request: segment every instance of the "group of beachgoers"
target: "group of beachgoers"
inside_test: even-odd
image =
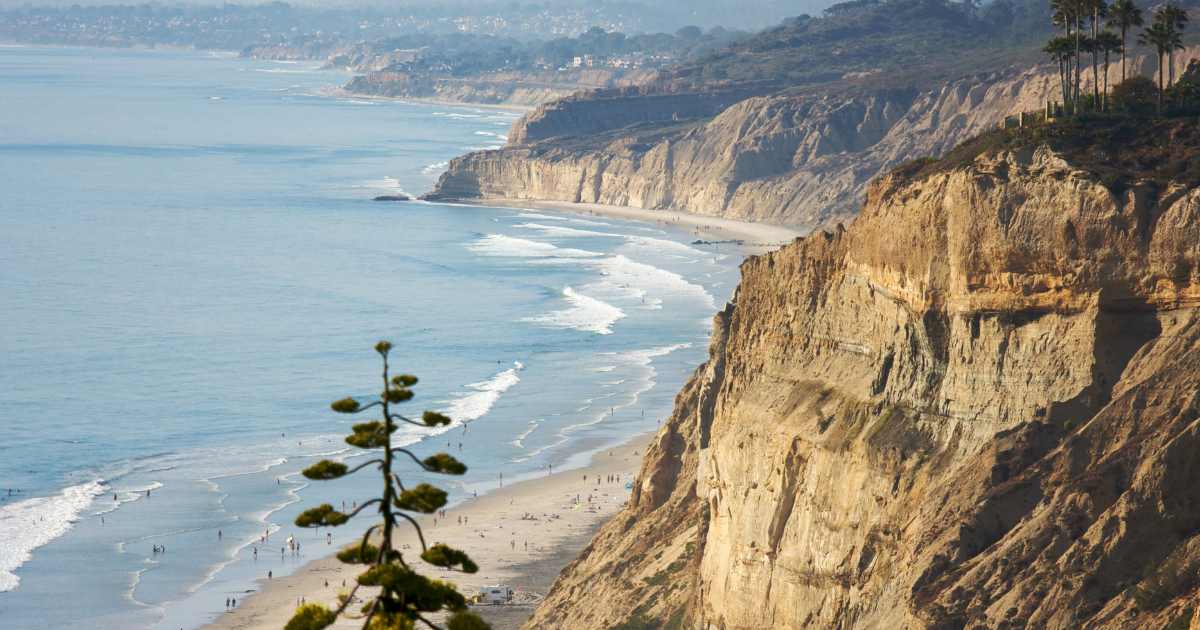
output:
[[[594,476],[595,483],[620,483],[621,479],[619,474],[609,474],[605,476],[602,482],[599,475]],[[583,481],[587,482],[588,478],[588,474],[583,474]]]

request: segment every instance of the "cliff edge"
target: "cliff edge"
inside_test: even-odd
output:
[[[998,132],[942,161],[911,163],[875,181],[853,226],[808,236],[770,254],[748,259],[734,301],[715,317],[709,358],[679,394],[674,411],[649,448],[629,503],[563,573],[526,628],[1107,628],[1200,626],[1200,373],[1200,167],[1194,125],[1180,122],[1144,130],[1138,162],[1183,164],[1174,171],[1130,168],[1117,182],[1096,170],[1086,157],[1123,138],[1117,129],[1085,142],[1023,138],[1024,131]]]
[[[931,88],[837,88],[757,95],[764,85],[734,86],[700,92],[645,95],[638,93],[583,94],[543,105],[515,123],[506,148],[472,153],[453,160],[428,199],[536,199],[675,210],[734,219],[765,222],[806,230],[828,227],[852,218],[862,203],[870,180],[910,159],[935,156],[1021,112],[1036,111],[1058,96],[1059,86],[1055,71],[1045,65],[971,75]],[[1155,59],[1146,54],[1130,58],[1130,74],[1152,75]],[[1177,53],[1176,72],[1181,75],[1191,60],[1200,58],[1200,46]],[[1110,68],[1110,82],[1119,81],[1119,67]]]

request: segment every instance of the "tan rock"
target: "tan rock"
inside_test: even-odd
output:
[[[1071,628],[1198,627],[1200,618],[1200,342],[1200,190],[1136,185],[1120,196],[1046,148],[994,154],[916,180],[897,172],[871,186],[863,212],[850,228],[817,234],[746,262],[734,302],[716,317],[710,357],[678,396],[675,411],[646,457],[632,501],[565,571],[527,628],[610,628],[632,620],[666,628]]]
[[[632,88],[584,93],[547,104],[530,113],[515,125],[505,149],[473,153],[452,161],[430,198],[532,199],[597,203],[653,209],[668,209],[810,229],[828,227],[852,217],[861,205],[868,181],[907,160],[939,155],[1018,112],[1041,111],[1048,100],[1061,100],[1056,68],[1043,65],[965,77],[932,90],[872,89],[845,82],[824,88],[779,92],[778,86],[753,84],[704,92],[644,94]],[[1150,76],[1156,67],[1153,55],[1132,56],[1128,72]],[[1191,59],[1200,57],[1199,46],[1175,53],[1178,77]],[[1109,71],[1110,86],[1121,80],[1119,63]]]

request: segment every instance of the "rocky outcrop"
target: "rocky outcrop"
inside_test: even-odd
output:
[[[849,80],[835,85],[793,93],[768,83],[717,88],[704,92],[646,94],[632,88],[576,96],[547,104],[516,123],[506,148],[469,154],[452,162],[429,198],[494,198],[556,200],[666,209],[779,224],[806,229],[828,226],[851,217],[861,204],[867,182],[886,170],[913,158],[936,156],[1018,112],[1040,110],[1048,100],[1061,100],[1056,69],[1043,66],[966,77],[932,89],[880,89]],[[1131,72],[1153,73],[1155,60],[1144,56],[1130,60]],[[1180,72],[1200,51],[1194,48],[1175,55]],[[1110,67],[1110,84],[1119,80],[1119,64]]]
[[[1197,627],[1200,621],[1200,459],[1200,215],[1200,188],[1142,181],[1116,192],[1045,145],[985,152],[963,163],[905,168],[877,181],[853,226],[809,236],[770,254],[748,259],[734,301],[717,317],[708,361],[684,388],[643,464],[631,501],[564,572],[527,628],[1068,628]]]

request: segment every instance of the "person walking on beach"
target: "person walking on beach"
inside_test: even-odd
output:
[[[269,580],[272,579],[272,571],[269,570],[268,573],[268,578]]]

